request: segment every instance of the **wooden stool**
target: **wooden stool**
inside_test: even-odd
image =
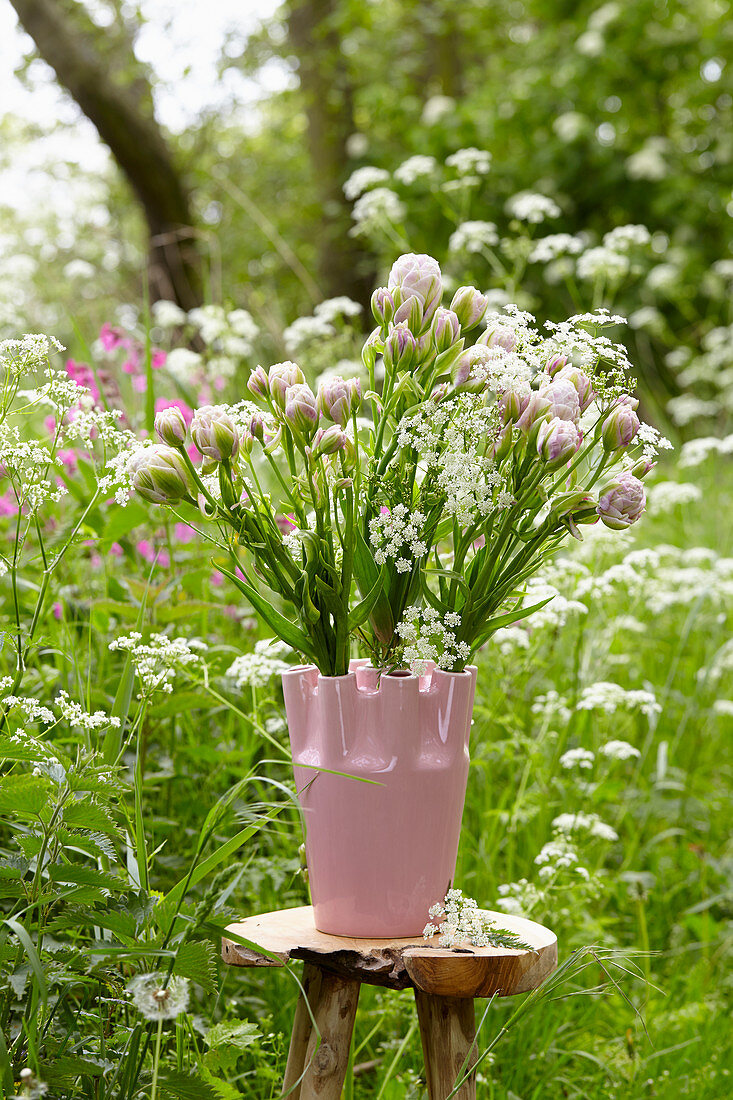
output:
[[[473,998],[510,995],[535,989],[557,965],[557,940],[550,930],[527,919],[496,913],[486,913],[497,925],[517,933],[534,951],[520,951],[502,948],[440,949],[420,939],[365,940],[327,935],[316,930],[311,906],[256,915],[228,927],[228,931],[257,945],[281,961],[276,962],[257,951],[223,939],[222,959],[231,965],[249,967],[281,965],[291,959],[305,960],[302,982],[311,1012],[301,994],[295,1015],[283,1087],[285,1093],[302,1077],[302,1081],[289,1095],[296,1100],[338,1100],[344,1083],[361,982],[396,989],[414,987],[430,1100],[445,1100],[476,1054]],[[472,1075],[456,1094],[456,1100],[474,1100],[477,1086]],[[313,1029],[311,1013],[319,1031]]]

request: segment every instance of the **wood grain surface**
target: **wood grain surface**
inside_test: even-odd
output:
[[[244,947],[224,938],[222,948],[223,960],[231,965],[248,967],[280,965],[291,959],[302,959],[350,980],[400,989],[411,986],[430,995],[457,998],[508,996],[536,988],[557,965],[557,940],[552,931],[525,918],[483,911],[498,926],[517,933],[534,950],[520,951],[504,948],[476,948],[471,946],[442,949],[421,938],[386,940],[369,940],[332,936],[319,932],[315,926],[312,906],[250,916],[227,930],[278,957],[276,963],[253,947]]]
[[[455,1085],[473,1066],[477,1058],[477,1051],[475,1043],[475,1011],[473,1001],[469,999],[430,995],[416,989],[415,995],[423,1052],[429,1100],[443,1100],[450,1095]],[[476,1100],[475,1074],[471,1074],[455,1094],[455,1100]]]

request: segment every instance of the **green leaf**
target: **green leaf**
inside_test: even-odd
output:
[[[35,946],[28,932],[20,922],[8,916],[3,922],[10,928],[20,941],[25,951],[37,982],[43,1008],[47,1005],[48,993],[44,971]]]
[[[220,1069],[227,1073],[234,1071],[239,1058],[262,1034],[255,1024],[244,1021],[224,1021],[214,1025],[207,1033],[206,1042],[210,1048],[205,1057],[205,1064],[212,1069]]]
[[[221,572],[230,579],[249,600],[253,607],[267,623],[276,635],[297,652],[304,654],[312,659],[313,655],[310,638],[292,622],[279,613],[266,598],[259,593],[254,587],[248,584],[226,569],[222,567]]]
[[[63,814],[63,820],[65,825],[70,828],[76,828],[105,833],[121,839],[122,835],[121,831],[108,811],[90,798],[86,797],[65,806]]]
[[[49,878],[52,882],[57,883],[91,886],[118,893],[125,885],[124,880],[109,873],[100,871],[95,868],[80,864],[54,864],[48,867]]]
[[[213,1085],[198,1074],[190,1074],[174,1071],[169,1071],[160,1076],[158,1083],[160,1095],[171,1096],[180,1100],[220,1100],[218,1094]]]
[[[81,1075],[86,1075],[99,1078],[110,1065],[102,1060],[93,1060],[72,1055],[63,1055],[54,1058],[53,1062],[46,1066],[42,1066],[40,1072],[41,1078],[51,1084],[62,1083],[64,1079],[75,1078]]]
[[[173,973],[189,979],[201,986],[208,993],[214,992],[216,988],[217,965],[215,948],[210,941],[196,941],[183,944],[177,951],[175,964]]]
[[[528,607],[515,610],[485,621],[481,634],[473,643],[474,651],[487,640],[497,630],[505,626],[511,625],[522,620],[543,607],[554,598],[552,596]]]
[[[24,816],[37,816],[46,807],[50,800],[51,783],[46,777],[29,775],[11,775],[3,778],[0,782],[0,813]]]
[[[0,740],[0,759],[17,761],[36,762],[47,759],[47,752],[36,744],[23,739],[20,743],[15,742],[12,735],[1,735]]]
[[[348,627],[350,631],[363,624],[370,616],[382,592],[386,589],[387,579],[387,567],[383,565],[374,584],[367,594],[365,598],[350,611],[348,619]]]
[[[380,577],[380,570],[360,530],[357,528],[355,534],[354,557],[354,572],[362,598],[367,598]],[[385,590],[386,583],[378,595],[369,617],[376,635],[383,644],[389,642],[393,638],[395,625],[391,606]]]

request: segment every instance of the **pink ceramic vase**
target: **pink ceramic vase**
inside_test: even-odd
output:
[[[421,679],[406,672],[379,676],[366,661],[352,661],[347,676],[323,677],[314,666],[297,667],[282,675],[298,795],[305,817],[307,866],[317,929],[328,934],[375,938],[421,936],[432,904],[442,901],[453,880],[469,764],[468,744],[476,681],[475,666],[456,674],[435,669]]]

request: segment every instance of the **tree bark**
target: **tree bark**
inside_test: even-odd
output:
[[[10,0],[25,31],[32,37],[41,57],[53,68],[60,84],[67,90],[106,143],[142,206],[149,234],[149,289],[152,302],[161,298],[172,300],[187,310],[202,303],[201,275],[190,196],[153,112],[151,85],[133,56],[131,35],[124,34],[126,50],[114,57],[110,51],[110,33],[96,26],[78,0]]]
[[[348,162],[346,143],[353,130],[353,93],[335,20],[337,6],[334,0],[291,0],[288,12],[288,31],[291,47],[298,60],[298,73],[307,116],[309,152],[315,185],[323,214],[323,231],[319,243],[319,275],[328,296],[347,295],[367,306],[374,280],[373,263],[348,233],[351,227],[350,208],[343,194]]]

